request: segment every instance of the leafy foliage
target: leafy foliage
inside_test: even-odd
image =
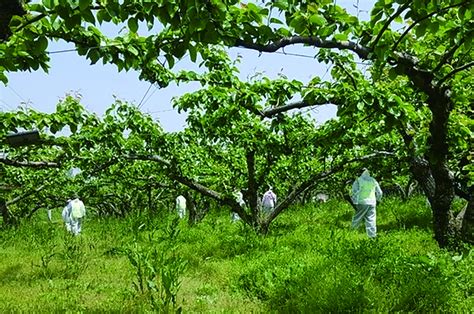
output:
[[[72,161],[89,175],[98,163],[113,164],[123,170],[123,161],[116,156],[142,161],[130,168],[152,171],[145,160],[159,162],[163,171],[160,176],[179,182],[232,208],[248,223],[263,229],[303,191],[334,173],[342,173],[335,181],[340,186],[348,179],[356,160],[375,151],[396,152],[398,169],[383,161],[375,171],[388,180],[395,181],[411,172],[429,198],[434,213],[435,235],[440,245],[445,246],[456,231],[451,206],[456,193],[472,199],[473,178],[470,148],[472,140],[472,44],[472,1],[431,0],[427,1],[376,0],[366,22],[332,1],[324,0],[311,3],[289,0],[264,3],[245,3],[232,0],[201,1],[197,0],[163,1],[44,0],[40,3],[26,3],[22,13],[9,12],[9,28],[0,41],[0,79],[6,82],[6,72],[48,68],[47,41],[61,39],[74,44],[78,53],[94,63],[99,61],[116,65],[118,70],[138,70],[141,78],[164,87],[171,83],[198,81],[203,86],[199,91],[175,99],[175,107],[189,113],[188,128],[176,134],[164,134],[159,126],[135,107],[119,103],[114,105],[102,120],[86,113],[71,98],[51,116],[29,111],[2,115],[1,133],[23,127],[35,127],[55,133],[68,126],[72,135],[61,143],[64,151],[36,149],[32,161],[49,159]],[[281,77],[273,80],[263,77],[245,82],[238,79],[238,67],[221,48],[238,47],[270,53],[298,43],[316,48],[314,57],[319,61],[332,64],[331,78],[326,80],[314,75],[308,84]],[[286,198],[275,214],[262,223],[257,220],[257,196],[269,181]],[[288,111],[330,103],[338,106],[338,119],[320,127],[303,114],[292,114]],[[188,56],[194,62],[201,62],[202,72],[173,71],[174,63]],[[244,184],[248,190],[248,209],[239,208],[229,195]],[[108,36],[101,32],[101,26],[106,24],[123,27],[123,32]],[[10,154],[17,159],[27,149],[20,149]],[[462,233],[465,240],[472,241],[472,231]],[[473,214],[463,216],[467,226]],[[366,71],[361,71],[360,61],[366,65]]]

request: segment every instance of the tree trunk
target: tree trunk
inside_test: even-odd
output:
[[[471,197],[468,203],[463,216],[462,218],[461,229],[461,239],[466,242],[473,244],[474,244],[474,199],[471,194]]]
[[[442,195],[437,197],[436,197],[432,204],[433,220],[434,233],[436,241],[437,241],[440,247],[446,247],[450,244],[450,240],[453,240],[455,236],[454,222],[453,218],[454,218],[453,214],[450,209],[453,198],[453,196],[447,195]]]
[[[5,199],[0,199],[0,209],[3,219],[3,225],[5,226],[10,224],[10,217],[7,205]]]
[[[448,170],[446,168],[438,170],[436,173],[437,180],[435,180],[435,175],[426,159],[419,157],[417,157],[412,160],[411,169],[414,176],[422,188],[430,203],[433,216],[433,222],[434,236],[440,247],[445,247],[449,245],[449,241],[455,236],[454,217],[451,211],[451,205],[454,198],[454,190]]]
[[[252,219],[251,224],[254,228],[258,228],[259,221],[258,216],[259,218],[258,194],[258,190],[255,173],[255,151],[251,151],[247,152],[246,157],[248,176],[248,194],[247,194],[249,202],[249,206],[251,210],[251,217]]]
[[[425,195],[428,199],[431,205],[435,194],[435,184],[428,162],[425,158],[419,157],[414,157],[411,162],[411,170],[415,178],[420,185]]]
[[[411,169],[414,176],[422,188],[430,203],[433,216],[433,222],[434,236],[440,247],[447,247],[450,243],[450,239],[455,238],[455,225],[454,216],[451,210],[451,205],[454,198],[454,190],[452,182],[453,182],[448,170],[444,167],[435,172],[431,170],[429,162],[425,159],[420,157],[417,157],[412,160]]]

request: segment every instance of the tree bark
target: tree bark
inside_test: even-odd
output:
[[[246,155],[247,168],[248,174],[248,194],[247,194],[249,202],[249,206],[251,210],[252,220],[252,225],[257,228],[258,224],[259,208],[258,203],[258,189],[256,180],[255,167],[255,151],[249,151]]]
[[[447,94],[443,92],[438,88],[435,88],[433,92],[429,94],[428,105],[432,113],[432,120],[430,123],[430,136],[428,140],[429,147],[428,152],[428,158],[431,170],[435,183],[435,193],[432,204],[435,238],[441,247],[445,247],[449,245],[450,240],[455,236],[453,225],[454,223],[453,219],[454,217],[451,211],[451,205],[455,195],[454,190],[454,179],[447,166],[447,158],[449,151],[448,141],[447,137],[448,131],[448,121],[451,110],[453,106]]]
[[[5,199],[1,198],[3,199],[0,199],[0,210],[2,214],[3,220],[3,225],[5,226],[10,224],[10,217],[7,205]]]
[[[463,216],[462,219],[461,230],[460,230],[462,240],[471,244],[474,244],[474,199],[471,195],[471,198],[468,203]]]

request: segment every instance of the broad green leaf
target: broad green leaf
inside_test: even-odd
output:
[[[285,11],[288,7],[288,0],[275,0],[274,2],[273,0],[273,5],[283,11],[284,9]]]
[[[429,24],[425,22],[421,22],[416,28],[416,35],[417,37],[421,37],[425,36],[426,32],[426,29],[428,25]]]
[[[79,7],[81,11],[86,11],[84,10],[88,9],[91,4],[91,0],[79,0]]]
[[[35,52],[37,53],[40,53],[45,51],[48,45],[48,41],[46,37],[45,36],[40,36],[36,42],[35,48]]]
[[[347,41],[348,37],[349,36],[345,33],[339,33],[335,35],[334,34],[334,39],[338,40],[339,41]]]
[[[272,17],[270,20],[270,23],[275,24],[282,24],[284,23],[280,20],[276,18]]]
[[[309,22],[314,25],[318,26],[322,26],[326,24],[327,22],[327,21],[324,16],[318,14],[314,14],[309,18]]]
[[[136,18],[130,18],[128,21],[128,26],[130,30],[132,33],[136,33],[138,29],[138,23]]]
[[[191,61],[194,62],[196,62],[197,56],[197,51],[196,46],[190,45],[188,49]]]
[[[169,54],[166,54],[165,57],[168,63],[168,67],[171,68],[174,66],[175,60],[173,56]]]
[[[43,5],[48,9],[53,9],[55,5],[55,1],[53,0],[42,0]]]

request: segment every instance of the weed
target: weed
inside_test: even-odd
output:
[[[180,232],[178,226],[179,222],[178,219],[173,219],[166,227],[162,236],[158,236],[158,242],[155,238],[155,232],[148,234],[148,243],[141,245],[137,243],[125,251],[127,256],[135,271],[135,279],[133,285],[137,293],[149,300],[150,305],[152,309],[164,313],[181,311],[181,309],[177,304],[177,295],[180,288],[181,282],[180,276],[184,273],[187,264],[185,260],[177,254],[178,244],[177,240]]]

